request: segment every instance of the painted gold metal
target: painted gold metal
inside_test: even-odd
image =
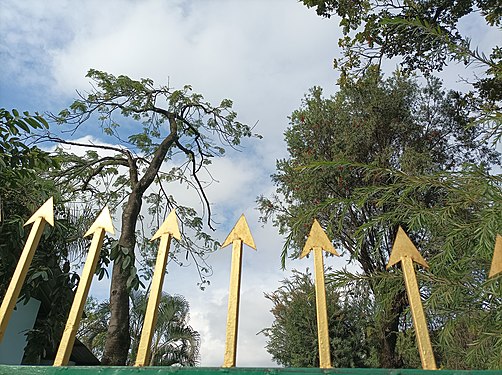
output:
[[[226,336],[226,342],[223,367],[235,367],[236,361],[236,352],[238,329],[238,322],[240,298],[241,271],[242,267],[242,253],[243,243],[256,250],[256,246],[253,239],[244,215],[242,215],[224,242],[221,247],[223,248],[232,243],[232,257],[230,283],[229,291],[228,308]]]
[[[418,347],[423,369],[426,370],[437,370],[434,354],[432,348],[427,325],[413,262],[414,261],[420,264],[425,268],[429,268],[429,266],[410,239],[401,227],[399,227],[387,267],[387,270],[396,263],[401,262],[404,279],[415,329]]]
[[[337,256],[339,256],[328,237],[321,227],[317,220],[314,220],[311,230],[300,257],[302,258],[309,254],[313,249],[314,253],[314,266],[315,280],[316,302],[317,323],[318,331],[318,342],[319,350],[320,368],[331,368],[328,320],[327,313],[326,293],[324,275],[324,265],[322,249]]]
[[[491,266],[489,273],[489,278],[495,277],[497,275],[502,272],[502,237],[501,235],[497,235]]]
[[[18,299],[22,286],[25,280],[26,276],[42,234],[46,223],[54,227],[54,221],[53,198],[51,197],[38,209],[24,225],[34,223],[20,257],[12,278],[0,307],[0,343],[5,333],[8,323]]]
[[[162,289],[171,241],[173,237],[179,241],[181,240],[181,236],[178,225],[175,211],[173,209],[164,222],[152,238],[151,241],[161,238],[153,277],[142,330],[135,366],[143,366],[147,365],[150,359],[151,343],[157,320],[158,308],[162,293]]]
[[[114,235],[114,230],[111,217],[107,206],[105,207],[91,226],[89,230],[85,233],[84,238],[92,234],[93,236],[89,251],[75,295],[74,299],[58,350],[54,362],[54,366],[63,366],[67,365],[72,351],[76,335],[93,276],[95,271],[106,231]]]

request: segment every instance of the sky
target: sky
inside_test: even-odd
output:
[[[324,20],[295,0],[216,0],[212,1],[194,0],[106,0],[66,1],[0,0],[0,98],[2,107],[41,112],[57,112],[69,105],[76,96],[76,90],[84,91],[90,87],[85,75],[91,67],[117,75],[124,74],[134,79],[151,78],[158,84],[180,87],[189,84],[209,101],[217,103],[224,98],[232,98],[239,121],[256,125],[254,131],[264,136],[261,140],[246,140],[241,149],[213,162],[211,173],[218,182],[206,189],[218,227],[213,237],[222,242],[243,212],[246,216],[258,251],[244,248],[237,366],[263,367],[275,365],[265,348],[266,338],[260,331],[272,323],[271,304],[263,295],[276,289],[292,269],[313,269],[313,259],[289,260],[285,271],[281,270],[280,255],[285,240],[272,225],[260,223],[255,201],[257,196],[273,194],[274,187],[269,176],[275,171],[275,160],[287,157],[283,134],[288,125],[288,118],[311,86],[322,86],[328,94],[336,90],[337,73],[332,67],[333,58],[338,52],[337,42],[340,32],[336,20]],[[223,360],[231,247],[216,251],[208,260],[213,269],[210,286],[202,292],[198,287],[195,266],[182,267],[169,263],[163,291],[185,296],[190,304],[190,325],[201,334],[201,366],[220,366]],[[483,47],[500,35],[473,31],[480,25],[468,22],[464,28],[473,35],[473,42]],[[109,279],[93,283],[91,294],[100,299],[108,298]],[[459,67],[454,66],[442,75],[449,86],[461,85]],[[180,203],[201,205],[180,187],[173,187],[173,192],[184,198]],[[97,127],[89,125],[87,139],[105,141]],[[331,258],[326,261],[329,266],[339,268],[346,266],[348,260]]]

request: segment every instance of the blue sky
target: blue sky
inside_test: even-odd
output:
[[[336,21],[323,19],[294,0],[255,1],[237,0],[232,1],[88,0],[79,2],[58,0],[0,0],[0,96],[2,108],[56,113],[71,103],[77,91],[90,88],[84,74],[91,68],[136,79],[150,77],[157,83],[180,87],[187,83],[213,103],[225,98],[232,99],[241,122],[257,124],[255,131],[263,135],[263,140],[246,141],[241,152],[229,152],[227,156],[213,163],[211,172],[220,183],[209,186],[208,193],[218,225],[215,237],[222,242],[241,214],[245,213],[257,246],[257,252],[245,249],[244,255],[240,327],[237,360],[239,366],[273,366],[270,356],[265,350],[265,337],[256,333],[271,324],[270,304],[262,293],[274,291],[289,273],[280,269],[280,254],[284,240],[273,227],[259,225],[255,199],[260,194],[270,195],[274,190],[269,177],[275,170],[275,160],[287,156],[283,136],[291,112],[298,107],[304,94],[314,85],[322,86],[327,94],[334,92],[337,74],[332,68],[333,57],[338,53],[337,41],[340,34]],[[224,248],[208,258],[214,272],[210,286],[205,292],[199,291],[194,267],[179,268],[170,263],[163,291],[186,296],[191,305],[191,324],[202,334],[201,366],[220,366],[223,359],[230,256],[230,248]],[[462,27],[473,37],[473,43],[484,49],[500,38],[500,32],[483,30],[482,23],[473,18]],[[472,75],[463,66],[455,65],[445,71],[443,78],[449,86],[462,86],[459,77]],[[109,280],[94,283],[91,293],[100,298],[107,298]],[[99,127],[90,124],[86,129],[88,139],[111,142],[100,134]],[[311,266],[311,259],[288,262],[288,268],[304,269]],[[189,204],[198,205],[198,201],[178,188],[172,188]],[[330,259],[328,263],[335,267],[343,267],[346,261]],[[392,70],[396,62],[386,64]]]

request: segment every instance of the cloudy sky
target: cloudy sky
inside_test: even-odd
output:
[[[258,221],[255,200],[259,194],[270,195],[274,190],[269,177],[274,171],[276,159],[287,156],[282,134],[288,125],[288,115],[299,106],[303,96],[314,84],[324,87],[327,93],[335,92],[337,75],[332,68],[332,61],[337,52],[338,29],[336,21],[323,19],[294,0],[216,0],[212,1],[194,0],[138,0],[34,1],[0,0],[0,98],[2,107],[33,111],[58,111],[71,103],[76,91],[90,88],[85,76],[90,67],[117,75],[124,74],[136,79],[149,77],[157,83],[178,87],[189,84],[211,102],[218,102],[224,98],[232,99],[241,122],[257,124],[255,131],[263,136],[262,140],[246,141],[240,152],[231,152],[224,158],[214,162],[210,170],[219,183],[209,186],[208,193],[218,225],[214,236],[222,242],[242,212],[245,213],[257,246],[256,252],[248,248],[244,249],[240,326],[237,359],[238,366],[273,366],[271,358],[264,348],[266,339],[259,331],[272,323],[271,305],[262,294],[276,289],[289,272],[280,270],[280,254],[284,240],[271,225],[262,226]],[[197,287],[197,277],[194,267],[179,267],[169,264],[164,289],[167,293],[184,295],[191,304],[191,325],[202,334],[201,366],[221,366],[223,359],[231,248],[225,248],[212,255],[208,260],[214,271],[209,288],[201,292]],[[92,294],[100,298],[108,298],[109,279],[93,284]],[[288,262],[288,270],[311,268],[311,259]],[[495,35],[474,32],[477,44],[489,43]],[[454,70],[444,77],[449,84],[459,84],[458,73]],[[90,125],[88,137],[102,140],[102,134]],[[334,267],[343,267],[346,261],[330,259],[327,263]]]

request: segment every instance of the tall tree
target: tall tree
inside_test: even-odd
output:
[[[88,121],[98,120],[105,134],[115,137],[118,146],[82,144],[48,136],[50,140],[70,145],[83,146],[89,150],[84,157],[74,156],[64,165],[64,172],[59,181],[73,182],[75,191],[86,193],[88,198],[118,206],[122,204],[121,233],[118,241],[111,251],[111,256],[114,261],[111,280],[109,328],[102,362],[106,364],[125,365],[130,344],[129,327],[129,288],[139,284],[135,266],[135,256],[137,241],[136,230],[144,198],[150,203],[149,212],[158,217],[157,225],[168,209],[177,206],[175,199],[165,191],[163,184],[178,181],[196,189],[206,212],[208,226],[212,228],[210,207],[200,175],[209,165],[212,157],[224,155],[224,146],[237,147],[243,137],[253,137],[251,128],[238,122],[230,100],[223,100],[218,107],[204,101],[202,95],[194,93],[189,85],[177,91],[165,86],[155,87],[151,79],[133,80],[125,76],[117,76],[91,69],[87,75],[94,83],[91,92],[83,95],[68,108],[53,118],[58,122],[77,128]],[[197,255],[201,256],[216,243],[205,233],[202,220],[194,209],[178,206],[178,214],[186,230],[191,228],[202,245],[184,236],[181,245],[188,249],[187,256],[192,258],[199,265]],[[207,268],[202,264],[199,269],[203,273]],[[98,150],[106,151],[107,155],[99,155]],[[163,163],[169,159],[169,166]],[[102,182],[110,178],[110,183]]]
[[[427,233],[428,244],[442,252],[443,256],[433,257],[434,264],[439,265],[435,272],[442,275],[440,286],[430,291],[430,299],[437,308],[447,300],[448,323],[438,331],[442,350],[449,349],[454,354],[442,358],[445,364],[454,368],[486,366],[492,368],[502,368],[500,360],[500,340],[490,340],[492,330],[498,328],[496,311],[500,302],[500,291],[484,278],[484,267],[492,250],[495,234],[500,231],[500,217],[496,213],[500,206],[501,193],[500,176],[496,170],[490,172],[477,168],[465,168],[461,171],[407,176],[396,170],[382,171],[368,165],[353,165],[369,182],[386,178],[393,182],[382,190],[375,185],[361,191],[353,201],[377,200],[382,207],[394,207],[386,215],[379,215],[382,221],[404,223],[421,234]],[[462,23],[479,25],[482,16],[490,32],[500,32],[502,9],[497,1],[466,0],[450,2],[432,0],[418,1],[392,1],[369,0],[346,2],[331,0],[302,0],[307,7],[315,7],[318,14],[324,17],[339,16],[344,36],[338,41],[343,50],[342,56],[335,59],[335,67],[342,71],[342,78],[361,74],[375,63],[379,65],[384,59],[396,57],[405,71],[419,71],[428,76],[440,71],[452,61],[475,66],[477,74],[463,82],[472,85],[469,91],[456,93],[451,99],[469,115],[466,125],[481,129],[484,137],[491,140],[494,147],[502,138],[502,52],[498,38],[492,38],[491,52],[472,45],[470,40],[478,37],[479,27],[458,27]],[[468,319],[458,326],[459,331],[469,333],[461,340],[451,327],[463,320],[451,317],[463,315],[464,308],[468,311],[483,311],[483,319]],[[438,193],[442,197],[436,206],[417,207],[417,197]],[[461,257],[461,265],[448,262]],[[480,325],[467,327],[466,321]],[[464,285],[454,282],[463,279]],[[331,165],[336,168],[349,166]]]
[[[315,216],[328,231],[331,238],[358,263],[366,276],[377,307],[377,327],[380,340],[380,366],[385,367],[400,367],[403,363],[396,351],[400,320],[407,305],[404,290],[394,288],[389,290],[385,280],[379,277],[385,270],[398,223],[378,222],[376,218],[392,210],[392,206],[372,199],[358,200],[354,193],[365,187],[386,186],[393,184],[393,179],[384,174],[367,176],[355,165],[370,165],[384,169],[394,169],[411,176],[458,169],[464,163],[495,163],[499,156],[478,139],[479,129],[466,127],[468,113],[451,100],[454,93],[444,93],[438,80],[431,79],[425,87],[419,87],[414,80],[399,72],[389,79],[383,79],[377,69],[370,69],[359,79],[348,79],[341,83],[339,92],[330,98],[323,98],[321,89],[315,88],[307,95],[301,108],[292,114],[290,127],[285,134],[290,158],[277,161],[277,172],[273,177],[279,195],[271,199],[261,197],[260,206],[264,215],[275,215],[274,221],[288,237],[284,255],[290,250],[297,255],[312,219]],[[431,190],[414,198],[425,206],[432,206],[442,197]],[[304,166],[334,162],[337,167],[310,169]],[[425,241],[428,235],[418,232],[412,237],[416,241]]]

